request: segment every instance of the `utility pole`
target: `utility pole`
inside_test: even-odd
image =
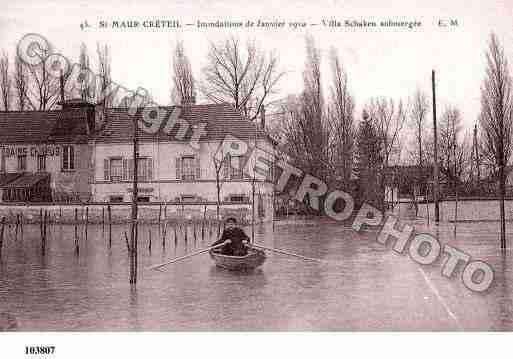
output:
[[[134,115],[133,126],[133,179],[132,204],[131,213],[131,230],[130,259],[130,284],[135,285],[137,282],[137,249],[138,223],[137,225],[138,217],[138,203],[137,205],[138,197],[138,149],[137,124],[137,117]]]
[[[437,129],[436,110],[436,103],[435,80],[435,72],[436,71],[432,70],[432,97],[433,119],[434,143],[434,191],[433,191],[435,210],[435,223],[439,223],[439,179],[438,156]]]

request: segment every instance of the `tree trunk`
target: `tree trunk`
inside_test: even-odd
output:
[[[220,210],[220,182],[219,175],[217,175],[216,180],[217,199],[216,208],[216,217],[219,222]]]
[[[499,185],[500,207],[500,231],[501,249],[506,249],[506,241],[505,234],[506,230],[505,221],[505,200],[504,202],[505,194],[505,177],[504,164],[501,164],[499,168],[499,173],[500,181]]]

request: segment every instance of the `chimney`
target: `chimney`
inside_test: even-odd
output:
[[[88,129],[90,132],[94,131],[96,123],[96,113],[95,108],[96,106],[92,103],[85,101],[80,98],[76,98],[74,99],[70,99],[66,101],[60,103],[63,111],[70,111],[80,109],[85,110]]]
[[[196,102],[196,98],[193,94],[192,96],[189,97],[189,96],[182,98],[181,103],[182,106],[190,106],[195,104]]]
[[[266,127],[265,110],[265,106],[262,104],[260,113],[261,123],[262,130],[266,131]]]

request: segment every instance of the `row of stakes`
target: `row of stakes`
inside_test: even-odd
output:
[[[174,238],[175,247],[178,241],[178,233],[182,232],[185,243],[189,241],[188,234],[188,229],[191,224],[192,228],[192,234],[195,244],[199,237],[203,241],[206,237],[211,238],[215,234],[219,236],[221,229],[221,222],[217,220],[206,219],[206,207],[204,208],[203,217],[200,221],[173,220],[173,221],[162,218],[163,209],[161,205],[159,209],[158,223],[159,233],[161,237],[162,248],[165,248],[167,235],[170,225]],[[43,257],[46,254],[47,248],[47,242],[51,224],[62,223],[62,210],[60,207],[59,212],[59,217],[47,210],[40,209],[39,216],[39,221],[41,244],[41,253]],[[6,232],[6,228],[14,228],[14,237],[17,241],[19,234],[23,240],[24,228],[23,230],[24,218],[22,213],[18,213],[15,217],[11,214],[9,222],[5,216],[0,220],[0,260],[2,256],[3,245]],[[89,208],[85,207],[80,216],[78,208],[74,209],[74,253],[78,256],[80,252],[80,245],[79,225],[84,224],[84,238],[87,242],[88,237],[89,215]],[[109,250],[112,246],[112,210],[110,204],[107,208],[107,216],[105,216],[105,207],[102,208],[102,217],[101,222],[103,233],[108,228],[108,244]],[[151,254],[152,247],[152,233],[151,226],[148,230],[148,249]],[[128,251],[130,253],[129,239],[126,230],[124,236]],[[165,206],[164,211],[165,218],[167,209]]]

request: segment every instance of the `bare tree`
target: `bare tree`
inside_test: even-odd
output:
[[[56,107],[59,97],[60,82],[58,77],[52,75],[49,70],[52,68],[53,64],[49,63],[50,59],[49,57],[51,49],[41,49],[41,53],[37,53],[42,62],[34,65],[27,66],[28,70],[28,84],[29,84],[27,93],[28,105],[35,110],[50,110]]]
[[[391,158],[399,153],[400,149],[399,142],[399,136],[404,126],[407,113],[407,111],[401,100],[396,104],[393,99],[379,98],[372,98],[366,107],[366,109],[370,116],[374,121],[379,138],[380,136],[381,145],[381,149],[383,153],[383,164],[386,168],[389,167]]]
[[[375,128],[376,134],[378,136],[381,153],[381,175],[377,184],[380,189],[380,193],[386,194],[389,177],[385,174],[389,171],[391,159],[395,156],[398,163],[403,144],[399,136],[404,126],[407,113],[407,111],[401,100],[397,103],[391,98],[387,99],[382,97],[380,98],[372,98],[364,108],[370,117]],[[414,192],[414,202],[416,203]]]
[[[222,143],[218,143],[213,145],[217,147],[215,148],[210,144],[206,145],[210,148],[209,152],[212,153],[211,159],[214,166],[214,171],[216,186],[216,218],[220,224],[221,193],[224,182],[224,179],[228,177],[231,165],[231,158],[228,153],[224,153]],[[220,226],[218,223],[218,236],[220,233]]]
[[[454,106],[448,106],[442,114],[440,122],[439,133],[439,162],[440,170],[455,186],[460,180],[465,170],[468,158],[467,154],[469,149],[467,138],[460,139],[460,135],[462,128],[462,119],[459,110]]]
[[[329,137],[329,129],[327,123],[322,91],[321,74],[321,59],[320,52],[312,38],[307,36],[306,41],[307,57],[303,74],[304,88],[302,94],[294,98],[289,98],[286,109],[287,115],[285,119],[284,130],[287,152],[293,159],[294,164],[308,173],[314,174],[323,181],[327,181],[327,175],[334,173],[334,165],[330,163],[328,153],[331,152],[328,141]]]
[[[104,108],[110,107],[114,100],[115,92],[110,91],[112,83],[111,76],[111,61],[109,53],[109,48],[107,44],[100,45],[100,43],[97,43],[98,69],[98,75],[96,81],[96,103],[101,105]]]
[[[25,65],[21,59],[17,55],[15,58],[14,80],[14,94],[15,96],[17,109],[20,111],[24,111],[28,105],[27,101],[28,101],[27,97],[28,85],[27,70]]]
[[[172,97],[172,101],[176,104],[185,103],[189,104],[194,102],[196,94],[195,91],[195,81],[189,59],[185,53],[183,43],[183,41],[178,41],[173,50],[173,74],[172,78],[173,82]]]
[[[332,79],[331,94],[331,101],[327,115],[330,138],[328,147],[333,150],[330,153],[332,157],[329,162],[334,164],[336,177],[341,177],[342,186],[346,186],[351,178],[353,157],[354,140],[356,132],[354,126],[354,100],[349,91],[348,86],[348,77],[340,61],[335,49],[332,49],[331,54]]]
[[[6,112],[10,109],[10,105],[12,94],[11,90],[12,80],[11,75],[9,69],[9,60],[7,52],[3,52],[0,58],[0,94],[3,107]]]
[[[278,70],[278,58],[274,50],[266,53],[253,42],[249,41],[246,46],[242,45],[239,39],[232,37],[220,43],[211,43],[207,58],[207,64],[203,71],[204,80],[201,89],[205,96],[210,100],[217,103],[222,102],[232,103],[246,118],[252,121],[257,117],[269,96],[274,94],[278,83],[284,73]]]
[[[92,83],[91,79],[87,78],[81,78],[80,86],[79,91],[80,98],[84,101],[88,101],[89,102],[93,100],[95,96],[94,91],[95,93],[94,83]],[[86,45],[82,42],[80,49],[79,62],[81,73],[80,77],[87,76],[91,73],[89,56]]]
[[[425,141],[425,135],[427,124],[427,119],[429,107],[429,102],[426,94],[419,89],[417,89],[411,101],[411,107],[410,116],[411,120],[410,124],[414,131],[415,140],[416,144],[415,152],[417,159],[417,163],[420,169],[423,167],[426,160],[425,149],[424,151],[425,144],[422,142]]]
[[[495,166],[498,170],[500,206],[501,248],[506,249],[505,224],[505,206],[504,201],[506,186],[506,177],[505,168],[511,156],[511,146],[513,123],[513,104],[512,81],[504,51],[495,34],[492,34],[489,41],[488,50],[486,54],[487,65],[486,74],[481,90],[481,108],[480,121],[483,145],[483,157],[491,164]]]

